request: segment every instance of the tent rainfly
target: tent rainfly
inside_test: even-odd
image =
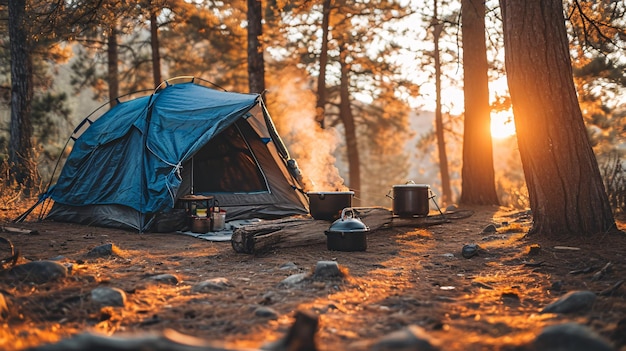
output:
[[[56,183],[41,198],[55,200],[46,219],[107,227],[135,229],[146,232],[159,216],[175,210],[179,198],[187,194],[212,195],[227,212],[227,219],[275,218],[308,213],[308,202],[298,178],[299,171],[279,136],[259,94],[245,94],[220,91],[211,88],[198,79],[191,78],[182,82],[165,81],[153,94],[119,103],[95,120],[87,119],[76,128],[72,137],[74,145]]]

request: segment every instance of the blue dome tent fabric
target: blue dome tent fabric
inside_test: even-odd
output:
[[[170,84],[150,95],[119,103],[94,121],[79,135],[55,185],[44,196],[55,201],[46,219],[102,226],[148,230],[156,214],[166,213],[176,207],[178,198],[188,194],[212,195],[226,211],[228,219],[257,218],[274,218],[308,213],[307,200],[301,190],[301,185],[291,172],[289,154],[277,133],[259,94],[245,94],[219,91],[198,83],[197,78],[187,82]]]

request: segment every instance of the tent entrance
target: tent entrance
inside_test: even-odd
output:
[[[266,178],[260,167],[255,155],[252,151],[249,140],[259,139],[248,123],[235,123],[213,138],[196,153],[191,160],[193,172],[193,193],[248,193],[269,192],[269,186]]]

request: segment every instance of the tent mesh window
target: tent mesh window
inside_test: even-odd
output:
[[[237,123],[232,125],[211,140],[194,155],[193,164],[194,192],[201,193],[242,192],[244,193],[268,192],[267,182],[248,143],[261,142],[252,129],[247,123]]]

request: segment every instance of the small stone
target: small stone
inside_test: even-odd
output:
[[[219,278],[215,278],[203,281],[193,286],[191,290],[193,292],[206,292],[212,290],[226,290],[224,289],[234,286],[225,278],[221,277]]]
[[[316,265],[313,277],[319,279],[341,277],[343,276],[336,261],[318,261]]]
[[[482,232],[485,233],[492,233],[497,232],[497,229],[495,225],[494,224],[490,224],[484,228]]]
[[[596,294],[590,291],[573,291],[564,295],[555,301],[546,306],[540,313],[567,313],[574,312],[590,308],[594,303],[596,299]]]
[[[384,336],[374,343],[370,349],[372,351],[410,351],[414,350],[427,351],[435,351],[440,350],[439,347],[440,342],[431,336],[421,327],[415,325],[411,325],[401,330],[396,331]]]
[[[68,273],[66,267],[58,262],[50,261],[35,261],[12,267],[8,272],[8,276],[13,279],[23,282],[41,284],[63,278],[67,277]]]
[[[87,256],[92,257],[107,257],[113,255],[113,244],[109,243],[107,244],[102,245],[92,248],[87,254]]]
[[[171,274],[161,274],[153,276],[152,276],[147,279],[161,283],[173,285],[177,285],[179,283],[179,279],[175,276]]]
[[[462,255],[463,257],[468,259],[473,257],[477,255],[479,250],[479,246],[476,244],[467,244],[463,246],[462,251]]]
[[[125,292],[120,289],[116,288],[106,287],[99,287],[91,290],[91,297],[92,301],[102,306],[113,306],[124,307],[126,300],[126,296]]]
[[[294,274],[282,280],[279,284],[279,286],[287,287],[291,287],[301,283],[306,279],[307,275],[306,273],[300,273],[298,274]]]
[[[544,328],[534,341],[532,350],[551,351],[560,351],[564,350],[571,351],[586,351],[590,350],[599,351],[612,351],[613,349],[610,345],[597,334],[588,328],[576,323],[564,323],[566,324],[555,325]]]
[[[533,244],[528,247],[528,255],[538,255],[541,251],[541,246],[538,244]]]
[[[289,270],[298,269],[297,265],[295,263],[291,262],[287,262],[283,264],[278,268],[281,270]]]
[[[266,318],[274,320],[278,319],[279,313],[275,310],[271,308],[263,306],[261,307],[256,308],[254,312],[255,316]]]

